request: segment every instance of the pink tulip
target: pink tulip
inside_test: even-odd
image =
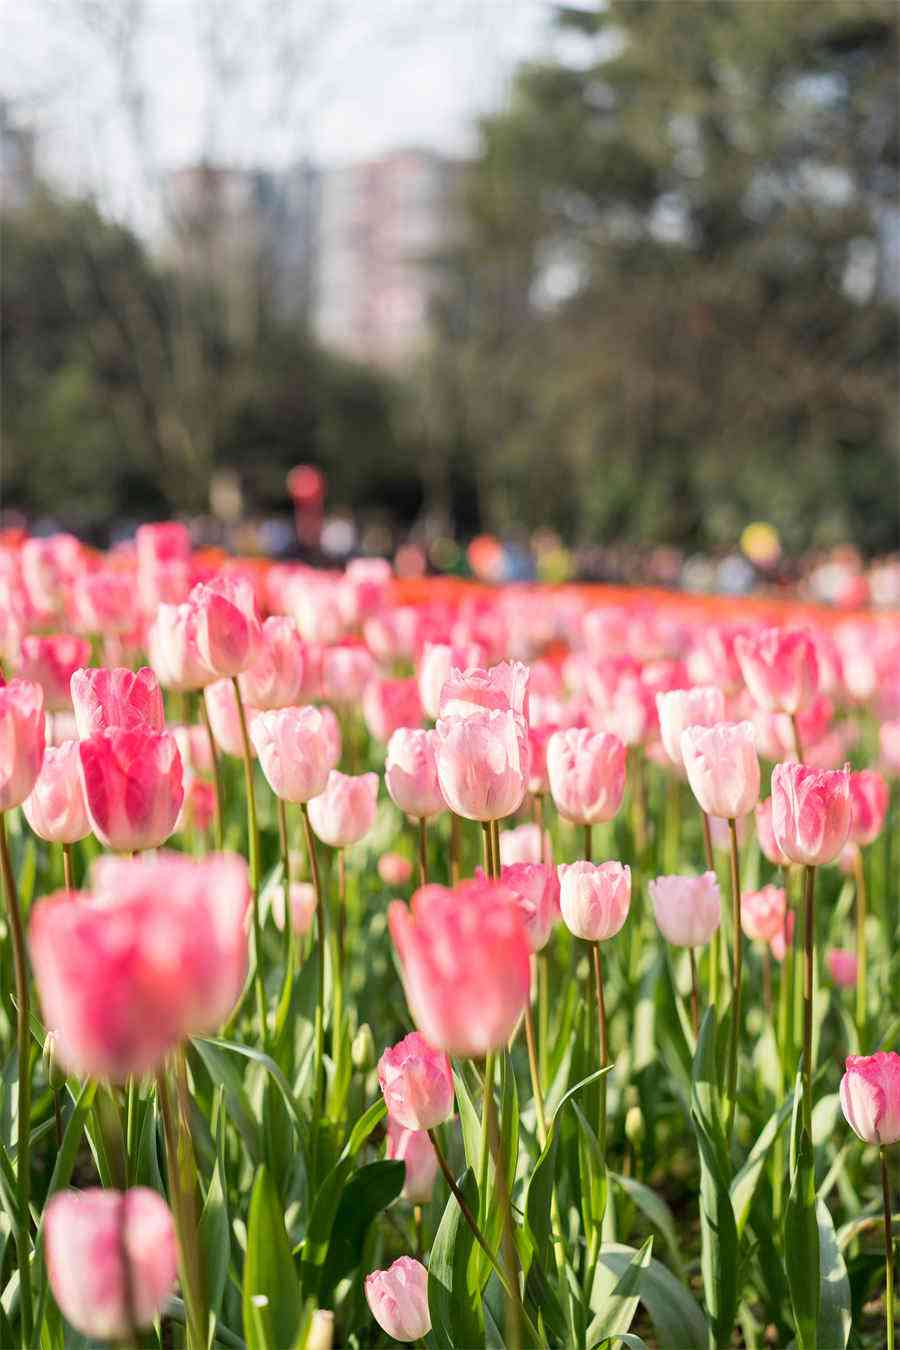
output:
[[[843,988],[849,988],[856,985],[858,977],[858,961],[855,953],[845,949],[835,948],[828,951],[826,959],[831,979],[836,986]]]
[[[359,703],[367,686],[375,675],[375,663],[369,651],[363,645],[344,643],[325,648],[322,657],[322,683],[324,697],[331,702],[348,707]]]
[[[547,764],[547,749],[550,738],[560,728],[554,723],[538,726],[528,725],[528,738],[530,757],[530,765],[528,783],[528,792],[533,795],[542,795],[549,792],[549,778]]]
[[[547,764],[551,794],[561,816],[575,823],[585,825],[611,820],[620,808],[624,791],[626,774],[626,754],[624,746],[618,737],[608,732],[592,733],[586,729],[571,729],[553,733],[547,747]]]
[[[71,693],[79,739],[83,740],[105,730],[128,730],[163,731],[165,724],[162,694],[157,677],[150,668],[144,667],[135,672],[125,668],[101,668],[76,669],[71,678]]]
[[[134,625],[135,585],[132,574],[106,569],[96,571],[83,573],[74,583],[73,592],[76,626],[81,633],[109,635],[127,632]]]
[[[406,1128],[389,1114],[387,1120],[387,1142],[386,1157],[391,1160],[403,1161],[405,1168],[405,1177],[401,1197],[412,1204],[419,1205],[427,1204],[431,1198],[438,1167],[437,1156],[427,1131]]]
[[[216,801],[214,785],[200,778],[186,778],[184,782],[185,795],[182,810],[176,823],[176,830],[192,829],[201,834],[212,826],[216,810]]]
[[[21,552],[22,575],[31,604],[42,613],[58,617],[63,611],[72,584],[85,567],[85,557],[80,540],[69,534],[60,533],[43,538],[29,538],[24,542]]]
[[[238,705],[231,679],[220,679],[208,685],[203,693],[210,724],[215,742],[222,752],[236,758],[243,758],[244,748]],[[253,732],[256,720],[264,714],[246,704],[244,710],[250,743],[251,756],[256,753]]]
[[[845,1071],[840,1084],[840,1099],[843,1112],[852,1129],[863,1142],[881,1146],[893,1144],[900,1140],[900,1054],[893,1052],[879,1052],[869,1056],[851,1056],[846,1059]]]
[[[331,748],[328,729],[321,710],[313,707],[289,707],[273,711],[260,713],[253,720],[250,730],[250,737],[267,780],[275,795],[285,801],[304,803],[325,791],[331,769]]]
[[[159,847],[174,831],[183,800],[183,770],[175,739],[171,734],[138,728],[131,730],[103,730],[80,742],[79,750],[84,799],[93,832],[107,848],[128,851]]]
[[[798,763],[783,763],[775,766],[772,775],[772,825],[777,844],[781,850],[792,862],[815,866],[825,864],[837,858],[848,838],[851,820],[850,783],[849,769],[837,771],[818,771]]]
[[[379,858],[377,868],[379,877],[387,887],[403,887],[410,881],[413,871],[413,865],[411,861],[399,853],[386,853]]]
[[[410,679],[374,679],[367,685],[363,695],[362,704],[363,715],[370,734],[374,739],[386,744],[397,729],[418,727],[423,717],[416,680]]]
[[[191,550],[190,534],[186,526],[178,522],[162,522],[139,526],[135,536],[139,598],[144,611],[149,615],[155,614],[160,604],[179,604],[186,600],[190,588]]]
[[[552,863],[552,843],[548,832],[543,830],[536,824],[526,824],[500,832],[500,859],[503,866],[519,863]]]
[[[303,936],[311,930],[316,907],[315,890],[310,882],[291,883],[289,895],[292,931],[298,936]],[[269,902],[275,926],[279,931],[283,931],[284,923],[284,889],[280,879],[272,888]]]
[[[396,1340],[404,1342],[414,1342],[425,1337],[431,1328],[427,1292],[428,1275],[424,1265],[408,1256],[399,1257],[387,1270],[374,1271],[365,1278],[364,1285],[366,1299],[375,1320],[381,1329]]]
[[[725,720],[725,700],[721,689],[714,685],[700,685],[689,689],[682,689],[656,694],[656,700],[662,744],[670,761],[678,767],[684,767],[681,747],[681,734],[689,726],[699,726],[710,727]]]
[[[91,1339],[132,1341],[136,1330],[149,1327],[160,1314],[174,1288],[177,1271],[177,1246],[171,1213],[162,1198],[150,1188],[138,1187],[124,1191],[97,1188],[61,1191],[50,1197],[43,1219],[47,1273],[56,1303],[71,1326]]]
[[[715,627],[709,627],[704,630],[703,639],[690,653],[688,663],[690,675],[697,684],[716,684],[726,696],[736,694],[743,686],[743,674],[736,653],[736,639],[750,631],[734,625],[722,625]]]
[[[278,709],[297,703],[302,685],[304,657],[302,641],[293,620],[283,616],[273,616],[266,619],[260,628],[261,636],[253,662],[238,676],[243,702],[258,709]]]
[[[203,725],[193,724],[191,725],[176,725],[169,728],[176,739],[184,770],[186,776],[195,773],[208,776],[213,772],[212,754],[209,745],[209,738]]]
[[[454,1086],[449,1059],[444,1052],[434,1049],[419,1032],[413,1032],[383,1052],[378,1064],[378,1077],[389,1115],[400,1125],[409,1130],[426,1131],[449,1119],[453,1112]]]
[[[400,728],[390,737],[385,764],[385,784],[391,798],[400,810],[410,816],[425,819],[437,815],[446,808],[438,781],[436,757],[437,732],[417,729]]]
[[[387,560],[379,558],[358,558],[350,561],[347,565],[338,587],[338,603],[345,622],[352,627],[358,627],[360,623],[380,610],[388,598],[392,575],[391,565]]]
[[[340,762],[342,751],[342,738],[340,724],[337,717],[331,708],[326,705],[322,704],[317,707],[323,719],[325,744],[327,748],[327,754],[331,768],[336,768]]]
[[[43,691],[40,685],[27,680],[15,679],[0,688],[0,813],[21,804],[31,792],[37,780],[45,752],[45,720],[43,708]]]
[[[375,820],[379,780],[377,774],[371,773],[355,776],[346,775],[331,769],[323,792],[309,802],[309,816],[313,829],[321,841],[335,848],[342,848],[359,842],[371,829]]]
[[[862,848],[872,843],[882,830],[889,805],[889,791],[887,783],[881,774],[873,770],[864,770],[851,773],[849,783],[851,811],[850,839]]]
[[[795,916],[793,911],[788,910],[782,927],[772,938],[769,945],[772,955],[777,961],[782,962],[790,945],[793,941],[795,922]]]
[[[784,890],[774,885],[768,885],[757,891],[743,893],[741,900],[741,926],[748,939],[770,942],[783,930],[786,911],[786,896]]]
[[[530,671],[522,662],[504,662],[487,670],[474,668],[463,671],[452,669],[439,697],[439,714],[441,718],[467,716],[485,711],[512,711],[528,721],[528,690]]]
[[[713,850],[726,853],[730,852],[731,840],[729,822],[718,817],[710,816],[708,820],[710,831],[710,837]],[[736,832],[738,845],[741,849],[749,837],[752,827],[752,816],[737,817],[736,824]]]
[[[417,606],[394,606],[366,619],[363,628],[365,642],[377,660],[384,666],[400,661],[412,662],[419,648],[422,622],[421,612]]]
[[[413,897],[411,910],[400,901],[393,901],[388,910],[389,928],[401,970],[408,1003],[416,1024],[430,1043],[450,1054],[478,1057],[505,1045],[515,1028],[531,992],[530,950],[523,917],[511,893],[499,883],[473,880],[451,889],[433,885],[420,888]]]
[[[529,761],[527,735],[522,718],[510,711],[492,711],[439,719],[436,728],[436,756],[438,779],[445,802],[456,814],[465,818],[483,821],[503,818],[515,812],[521,804],[526,792]]]
[[[749,814],[757,804],[760,785],[760,771],[752,722],[720,723],[710,728],[688,727],[682,732],[681,743],[683,762],[690,786],[701,808],[707,815],[733,819]]]
[[[900,719],[884,722],[879,728],[879,745],[882,765],[886,774],[893,778],[900,777]]]
[[[262,639],[253,586],[246,577],[227,574],[218,576],[208,583],[201,583],[191,591],[189,599],[196,611],[196,641],[202,661],[220,676],[232,677],[248,669],[256,658]]]
[[[87,836],[92,831],[85,803],[80,771],[79,743],[75,740],[67,740],[57,747],[48,747],[45,752],[41,770],[30,794],[23,803],[23,811],[32,830],[40,837],[50,842],[71,844]]]
[[[39,684],[43,687],[45,712],[71,711],[70,679],[75,670],[88,664],[91,657],[91,646],[87,639],[67,634],[48,636],[29,635],[22,638],[17,672],[20,677]]]
[[[815,646],[807,632],[773,627],[758,632],[736,636],[735,651],[746,686],[758,705],[768,711],[795,714],[810,703],[818,692],[819,677]]]
[[[197,612],[193,604],[180,604],[161,604],[148,631],[148,654],[151,665],[161,685],[177,691],[192,691],[202,689],[218,678],[202,659],[197,642]]]
[[[625,673],[618,679],[610,696],[598,709],[594,723],[606,731],[612,732],[628,747],[643,745],[653,738],[657,725],[655,694],[638,674]]]
[[[666,940],[674,946],[693,947],[704,946],[718,928],[721,920],[721,898],[715,872],[709,871],[699,876],[670,875],[657,877],[648,884],[657,924]]]
[[[421,702],[426,715],[436,720],[440,714],[440,700],[442,691],[450,676],[451,669],[463,670],[478,666],[483,659],[483,649],[476,644],[470,644],[465,647],[456,647],[442,643],[432,643],[426,641],[418,664],[417,677]]]
[[[502,866],[501,871],[501,882],[514,896],[523,916],[530,947],[533,952],[541,951],[546,945],[560,914],[560,885],[556,869],[551,865],[524,862]]]
[[[772,822],[772,798],[766,798],[757,805],[755,813],[758,841],[762,852],[769,862],[776,866],[786,866],[790,861],[782,852],[775,838]]]
[[[560,906],[564,923],[574,935],[589,941],[605,941],[616,935],[624,925],[629,911],[631,895],[631,869],[613,860],[597,865],[584,861],[578,861],[570,865],[563,864],[558,867],[560,883]]]

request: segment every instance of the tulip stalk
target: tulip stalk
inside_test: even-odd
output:
[[[283,877],[284,931],[283,929],[285,978],[288,978],[291,966],[291,957],[293,941],[292,933],[290,855],[289,851],[286,804],[283,798],[276,795],[276,802],[280,848],[282,861]]]
[[[318,997],[315,1025],[314,1074],[314,1119],[318,1120],[322,1105],[322,1076],[324,1057],[325,950],[326,936],[325,914],[315,842],[308,810],[308,803],[302,801],[301,809],[307,855],[315,898],[317,926],[317,951]]]
[[[221,773],[221,764],[211,724],[205,697],[201,690],[199,701],[202,717],[206,731],[210,752],[213,774],[214,827],[216,844],[216,849],[221,852],[224,847],[224,830],[222,808],[224,798]]]
[[[732,1137],[736,1105],[738,1059],[741,1025],[742,971],[743,948],[741,920],[741,889],[736,819],[729,819],[732,905],[733,977],[733,989],[727,1075],[727,1095],[726,1136],[730,1143]]]
[[[72,845],[68,843],[61,843],[63,865],[64,885],[66,890],[74,890],[72,849]]]
[[[593,941],[592,946],[593,969],[598,1020],[600,1069],[606,1069],[608,1062],[608,1032],[600,941]],[[604,1073],[598,1082],[599,1096],[599,1124],[598,1137],[602,1154],[605,1158],[607,1126],[607,1077]]]
[[[425,817],[420,817],[418,821],[418,857],[420,886],[427,884],[428,878],[427,843],[427,823]]]
[[[19,1217],[16,1229],[16,1244],[20,1276],[19,1295],[23,1347],[30,1347],[32,1336],[31,1242],[29,1232],[31,1152],[31,1058],[30,1007],[26,950],[17,890],[10,857],[5,812],[0,812],[0,862],[12,947],[17,1006],[16,1010],[18,1075],[16,1176]]]
[[[894,1252],[892,1222],[892,1211],[890,1187],[887,1165],[887,1155],[885,1145],[880,1145],[879,1152],[883,1199],[886,1272],[885,1303],[886,1329],[886,1342],[887,1350],[894,1350],[895,1342]]]
[[[238,713],[243,751],[244,778],[247,807],[248,842],[248,857],[250,876],[255,959],[255,982],[258,1014],[264,1049],[268,1049],[269,1033],[263,967],[262,935],[259,907],[260,872],[259,833],[258,827],[252,757],[245,710],[237,676],[233,676],[232,681]]]
[[[721,957],[720,959],[720,930],[718,927],[711,936],[709,944],[708,964],[709,990],[709,1004],[717,1009],[718,999]],[[710,827],[708,814],[701,809],[701,816],[706,867],[708,871],[715,872],[715,866]]]
[[[690,1001],[692,1030],[696,1041],[699,1035],[699,1002],[698,989],[697,966],[693,947],[688,947],[690,969],[691,985]]]
[[[188,1091],[183,1060],[179,1067],[179,1074],[185,1076],[179,1083],[179,1107],[177,1113],[173,1103],[165,1068],[161,1068],[156,1075],[157,1095],[163,1124],[172,1213],[175,1225],[181,1269],[181,1280],[187,1316],[187,1350],[206,1350],[207,1340],[208,1312],[205,1306],[202,1271],[196,1237],[197,1233],[196,1199],[191,1161],[190,1132],[186,1112],[188,1107],[183,1095]]]
[[[814,923],[815,918],[814,903],[815,866],[805,865],[803,876],[804,918],[804,970],[803,991],[804,1013],[803,1067],[804,1085],[804,1124],[811,1138],[812,1090],[813,980],[815,932]]]
[[[488,1054],[485,1060],[485,1071],[483,1108],[487,1139],[494,1162],[494,1180],[503,1221],[503,1237],[504,1259],[507,1270],[507,1281],[504,1286],[507,1294],[507,1328],[506,1343],[509,1350],[522,1350],[522,1328],[525,1317],[519,1286],[519,1270],[511,1201],[506,1175],[506,1164],[496,1117],[493,1090],[495,1071],[494,1054]]]

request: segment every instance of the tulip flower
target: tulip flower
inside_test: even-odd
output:
[[[443,811],[446,805],[439,786],[436,757],[437,732],[403,727],[394,732],[388,744],[385,766],[385,784],[391,798],[402,812],[418,819],[428,819]]]
[[[689,726],[711,727],[725,720],[725,700],[721,689],[714,685],[699,685],[689,689],[680,689],[656,694],[656,702],[662,743],[668,757],[676,767],[683,767],[681,744],[681,733]]]
[[[624,792],[626,765],[625,748],[620,739],[607,731],[593,734],[585,728],[554,732],[547,745],[547,764],[551,795],[561,816],[577,824],[588,825],[612,819],[619,810]]]
[[[175,738],[169,733],[137,728],[130,730],[107,730],[98,732],[79,743],[80,764],[85,803],[92,830],[107,848],[128,851],[159,847],[174,831],[184,797],[182,765]]]
[[[202,689],[217,679],[216,674],[205,662],[201,656],[197,641],[197,610],[192,604],[160,604],[148,631],[147,640],[150,663],[161,685],[177,691],[190,691]]]
[[[809,634],[803,631],[773,627],[754,633],[738,634],[735,639],[735,652],[745,684],[756,703],[763,709],[794,716],[812,701],[819,689],[819,676],[815,645]]]
[[[414,1205],[422,1205],[430,1202],[439,1164],[433,1143],[427,1131],[408,1129],[389,1115],[387,1121],[387,1141],[386,1158],[404,1162],[405,1176],[401,1197]]]
[[[394,887],[406,886],[413,874],[413,865],[409,859],[400,854],[391,852],[384,854],[378,860],[377,869],[379,877],[387,886]]]
[[[153,615],[162,603],[178,604],[186,600],[189,591],[191,560],[191,543],[188,528],[179,522],[161,522],[139,526],[135,535],[139,597],[145,613]]]
[[[674,946],[696,947],[705,945],[719,926],[721,919],[721,898],[715,872],[707,872],[699,876],[672,875],[659,877],[649,882],[649,891],[657,924],[666,940]]]
[[[392,568],[387,560],[379,558],[357,558],[348,562],[338,587],[338,603],[345,622],[352,627],[356,627],[363,621],[381,610],[388,596],[392,575]]]
[[[459,716],[464,717],[484,711],[512,711],[528,721],[528,690],[530,671],[522,662],[505,662],[486,670],[477,668],[464,670],[452,669],[441,691],[439,702],[439,717],[444,718]]]
[[[412,662],[419,647],[422,618],[419,607],[395,605],[369,617],[363,625],[363,633],[367,646],[381,665],[387,666],[399,661]]]
[[[755,813],[758,843],[763,854],[773,865],[783,867],[788,865],[790,861],[781,850],[775,838],[772,820],[772,798],[766,798],[758,803]]]
[[[631,872],[628,866],[612,861],[597,865],[583,860],[568,865],[563,864],[558,867],[560,886],[560,906],[563,920],[574,935],[590,942],[607,941],[618,933],[626,921],[631,899]]]
[[[0,813],[21,804],[31,792],[37,780],[45,752],[45,725],[43,688],[38,684],[25,679],[15,679],[0,688]]]
[[[71,711],[70,681],[75,670],[88,664],[91,657],[91,646],[87,639],[67,634],[47,636],[28,635],[22,638],[17,672],[21,678],[40,684],[44,692],[44,707],[47,712]]]
[[[719,723],[711,727],[691,726],[682,731],[681,748],[683,762],[690,786],[702,810],[708,815],[733,820],[751,812],[757,803],[759,795],[760,775],[753,724],[749,722]]]
[[[450,1063],[446,1053],[433,1048],[420,1032],[413,1032],[383,1052],[378,1064],[378,1078],[390,1118],[410,1131],[428,1131],[451,1117],[453,1110],[454,1087]]]
[[[398,729],[417,727],[422,721],[422,710],[416,680],[410,679],[371,680],[364,690],[362,701],[363,716],[370,734],[376,740],[386,744]]]
[[[133,627],[135,602],[133,577],[129,574],[108,569],[82,573],[74,582],[73,595],[76,626],[83,634],[100,634],[104,637],[127,632]]]
[[[465,670],[478,667],[483,658],[483,649],[475,643],[464,647],[456,647],[443,643],[434,643],[426,641],[417,667],[417,678],[420,697],[425,714],[435,720],[440,716],[440,702],[442,690],[449,679],[452,669]]]
[[[257,709],[270,710],[284,708],[297,702],[302,687],[304,658],[302,641],[293,621],[285,616],[270,616],[261,626],[259,643],[253,662],[237,676],[241,693],[246,704]]]
[[[45,1213],[44,1236],[47,1273],[55,1301],[71,1326],[90,1339],[132,1342],[138,1329],[149,1328],[161,1312],[176,1284],[177,1252],[174,1224],[168,1207],[158,1193],[143,1186],[124,1191],[96,1188],[62,1191],[50,1196]]]
[[[861,849],[874,841],[883,828],[890,799],[888,786],[881,774],[873,770],[864,770],[850,774],[849,783],[851,814],[849,838],[852,842],[851,858],[855,881],[856,897],[857,963],[859,974],[857,989],[857,1024],[860,1035],[864,1034],[868,1003],[867,984],[868,967],[866,922],[867,906],[866,874]]]
[[[105,730],[127,730],[164,731],[165,723],[162,695],[158,679],[150,668],[144,667],[135,672],[125,668],[101,668],[76,669],[71,678],[71,694],[79,739],[83,740]]]
[[[331,769],[331,747],[328,728],[322,710],[311,707],[290,707],[258,714],[250,721],[250,738],[258,756],[264,775],[277,798],[294,803],[308,802],[325,791]]]
[[[311,930],[316,908],[315,890],[312,884],[304,882],[293,882],[290,886],[289,897],[292,932],[300,938]],[[275,926],[281,932],[284,927],[284,885],[280,882],[273,888],[269,900]]]
[[[769,945],[770,952],[778,962],[784,962],[794,938],[795,918],[793,911],[787,910],[782,928],[771,938]]]
[[[514,895],[523,915],[530,946],[533,952],[541,951],[548,942],[554,926],[560,914],[560,884],[556,869],[549,865],[530,863],[518,863],[502,866],[500,880]]]
[[[41,613],[55,617],[63,613],[72,584],[85,568],[85,555],[80,541],[70,534],[58,533],[47,537],[26,539],[21,550],[22,577],[31,603]]]
[[[396,1340],[403,1342],[414,1342],[425,1337],[431,1329],[427,1292],[428,1275],[424,1265],[410,1257],[404,1256],[397,1259],[388,1269],[373,1272],[365,1277],[364,1288],[367,1302],[374,1318],[381,1329]]]
[[[80,771],[79,743],[75,740],[67,740],[57,747],[48,747],[45,752],[41,770],[30,794],[23,803],[23,811],[34,833],[50,842],[69,845],[87,836],[92,831],[87,813]]]
[[[848,837],[851,824],[850,771],[817,771],[796,762],[775,765],[772,776],[772,826],[777,846],[790,861],[808,866],[818,866],[832,861],[838,856]]]
[[[253,588],[248,578],[232,575],[219,575],[209,582],[200,584],[191,591],[189,601],[196,611],[196,636],[198,651],[203,662],[219,676],[233,678],[249,668],[256,658],[262,639],[261,627],[257,615]]]
[[[786,910],[786,895],[783,889],[769,884],[756,892],[744,892],[741,902],[741,926],[748,939],[769,943],[777,934],[783,930]]]
[[[845,949],[835,948],[827,952],[826,959],[830,975],[834,984],[841,988],[849,988],[857,985],[858,973],[858,963],[856,953]]]
[[[331,769],[324,790],[310,801],[308,807],[311,824],[316,834],[322,842],[339,849],[358,843],[370,830],[374,824],[379,783],[378,775],[373,772],[351,777]]]
[[[464,818],[488,822],[513,814],[521,804],[526,792],[529,754],[525,723],[512,711],[486,711],[465,716],[441,717],[436,726],[436,755],[438,779],[444,799],[452,811]]]
[[[235,758],[242,758],[244,754],[244,745],[239,708],[234,683],[229,679],[221,679],[209,684],[203,692],[203,696],[210,726],[215,743],[222,752]],[[253,738],[253,729],[258,718],[264,715],[254,708],[245,705],[244,714],[247,722],[251,755],[255,750],[255,742]]]
[[[552,842],[547,831],[542,831],[538,824],[526,824],[500,832],[500,862],[504,866],[520,863],[531,863],[552,862]]]
[[[324,698],[345,708],[359,703],[367,686],[375,675],[375,664],[371,654],[362,644],[344,643],[325,648],[322,657],[322,687]]]

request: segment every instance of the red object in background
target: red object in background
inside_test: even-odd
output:
[[[300,543],[306,547],[317,549],[320,543],[325,497],[325,479],[321,471],[311,465],[298,465],[289,472],[287,479],[287,487],[294,504],[296,532]]]

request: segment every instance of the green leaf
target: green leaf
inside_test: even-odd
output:
[[[730,1188],[731,1199],[739,1238],[743,1233],[750,1211],[757,1185],[763,1170],[768,1152],[792,1111],[794,1094],[790,1094],[769,1119],[751,1149],[745,1162],[733,1179]]]
[[[480,1174],[481,1156],[481,1125],[461,1069],[454,1068],[453,1075],[456,1099],[459,1111],[461,1129],[466,1163],[475,1172],[476,1176]]]
[[[702,1312],[692,1295],[662,1263],[653,1257],[640,1273],[639,1296],[655,1327],[659,1350],[707,1350],[708,1341],[707,1325]],[[610,1288],[610,1278],[620,1279],[638,1254],[633,1247],[614,1243],[604,1245],[600,1250],[594,1284],[594,1289]],[[591,1307],[598,1302],[592,1290]]]
[[[256,1177],[250,1203],[242,1295],[244,1328],[248,1350],[266,1350],[266,1328],[271,1327],[271,1347],[287,1347],[293,1343],[302,1311],[297,1278],[292,1259],[280,1204],[275,1187],[265,1167],[260,1167]],[[267,1302],[262,1308],[258,1301],[264,1298]]]
[[[573,1100],[571,1104],[578,1122],[578,1144],[582,1210],[586,1233],[589,1239],[596,1229],[601,1227],[606,1209],[608,1185],[606,1165],[597,1136],[577,1103]]]
[[[625,1193],[659,1231],[665,1242],[680,1279],[685,1279],[684,1263],[682,1259],[674,1218],[666,1202],[647,1186],[633,1178],[610,1172],[610,1177]]]
[[[271,1057],[253,1047],[217,1038],[196,1038],[191,1043],[203,1054],[201,1047],[211,1047],[244,1057],[263,1066],[278,1086],[301,1143],[306,1144],[308,1137],[308,1129],[296,1099],[283,1072]]]
[[[639,1304],[642,1273],[648,1269],[652,1256],[652,1237],[648,1237],[644,1244],[629,1263],[611,1291],[604,1295],[602,1311],[597,1313],[590,1324],[587,1334],[587,1345],[589,1350],[612,1337],[627,1333]]]
[[[701,1265],[711,1332],[716,1346],[730,1345],[738,1304],[738,1236],[729,1187],[729,1164],[719,1107],[715,1009],[710,1007],[704,1016],[694,1060],[692,1083],[692,1115],[700,1156],[701,1178],[700,1187]]]
[[[479,1290],[470,1285],[467,1274],[474,1238],[455,1198],[451,1193],[432,1246],[428,1269],[428,1303],[432,1326],[432,1343],[439,1350],[454,1350],[462,1345],[474,1349],[484,1346],[485,1332],[483,1308]],[[459,1183],[462,1195],[472,1213],[477,1213],[478,1199],[474,1172],[468,1167]]]
[[[820,1300],[818,1335],[820,1344],[838,1350],[845,1350],[850,1334],[852,1318],[850,1284],[846,1266],[840,1251],[831,1214],[823,1201],[818,1200],[816,1204],[820,1257]]]
[[[206,1264],[207,1293],[211,1309],[217,1320],[220,1314],[231,1256],[230,1235],[230,1225],[223,1173],[224,1127],[224,1112],[220,1112],[217,1145],[217,1154],[199,1223],[199,1240]]]
[[[230,1058],[216,1042],[203,1038],[197,1038],[191,1042],[200,1056],[214,1084],[223,1088],[227,1111],[238,1131],[253,1164],[258,1165],[262,1157],[262,1142],[259,1122],[252,1108],[241,1077],[232,1063]]]
[[[384,1099],[380,1096],[364,1113],[355,1124],[341,1156],[345,1158],[354,1156],[366,1141],[373,1130],[387,1114],[387,1108]]]
[[[343,1189],[336,1212],[330,1240],[319,1283],[318,1296],[320,1306],[328,1306],[334,1287],[358,1266],[366,1233],[372,1220],[398,1197],[404,1185],[405,1165],[402,1161],[382,1160],[364,1166],[354,1173]]]
[[[305,1238],[301,1246],[301,1279],[304,1296],[309,1297],[318,1294],[321,1272],[328,1253],[330,1238],[345,1182],[352,1171],[353,1161],[349,1156],[340,1159],[325,1177],[315,1197]]]
[[[802,1110],[795,1111],[796,1122],[793,1152],[795,1161],[784,1215],[784,1257],[799,1350],[815,1350],[817,1344],[820,1292],[820,1274],[819,1230],[817,1218],[813,1151],[809,1136],[802,1122]]]

